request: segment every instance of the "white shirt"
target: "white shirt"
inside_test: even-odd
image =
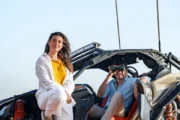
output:
[[[51,89],[55,86],[59,85],[59,84],[55,82],[54,78],[53,67],[52,69],[51,58],[45,53],[41,56],[40,56],[36,62],[35,70],[36,74],[37,78],[38,76],[39,82],[39,87],[37,91],[35,96],[38,97],[42,92],[47,91]],[[74,86],[73,76],[72,72],[70,72],[66,67],[66,73],[67,73],[63,84],[62,86],[66,92],[70,93],[71,94],[74,90],[74,88],[75,84]]]

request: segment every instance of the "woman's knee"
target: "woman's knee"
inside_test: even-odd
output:
[[[54,102],[59,102],[57,103],[65,101],[67,97],[65,91],[61,89],[56,88],[54,89],[53,90],[53,94]]]

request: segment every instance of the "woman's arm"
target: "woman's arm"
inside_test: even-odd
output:
[[[69,71],[68,77],[63,86],[64,90],[70,94],[72,94],[73,90],[74,92],[75,85],[73,79],[73,74],[70,72]]]
[[[44,59],[40,57],[37,61],[36,64],[35,69],[36,75],[38,78],[42,86],[47,90],[51,89],[53,86],[56,86],[56,83],[51,80],[49,75],[48,74],[47,67],[49,66],[46,65],[44,60],[42,60]]]

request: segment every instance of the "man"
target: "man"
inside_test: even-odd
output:
[[[101,120],[110,120],[114,115],[116,116],[123,117],[127,116],[128,113],[130,109],[134,99],[134,94],[133,96],[134,90],[135,92],[135,96],[137,99],[137,88],[135,85],[137,78],[135,78],[128,76],[127,66],[126,64],[122,64],[120,65],[113,65],[109,67],[109,73],[103,82],[100,86],[97,94],[100,98],[104,98],[108,96],[108,99],[106,104],[104,108],[102,108],[96,105],[93,105],[89,112],[89,116],[92,117],[98,118],[101,117]],[[146,78],[142,78],[143,83],[144,82],[148,82],[149,81],[146,76]],[[113,75],[114,75],[116,79],[114,79],[110,80]]]

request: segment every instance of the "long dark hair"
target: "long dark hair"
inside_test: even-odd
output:
[[[67,38],[63,33],[59,32],[53,32],[55,33],[51,33],[51,35],[49,37],[47,44],[46,44],[44,52],[48,54],[49,52],[49,47],[48,43],[52,38],[54,36],[59,36],[63,38],[63,48],[59,51],[58,52],[58,58],[60,58],[68,69],[69,71],[73,72],[73,66],[71,62],[70,55],[71,53],[70,44]]]

